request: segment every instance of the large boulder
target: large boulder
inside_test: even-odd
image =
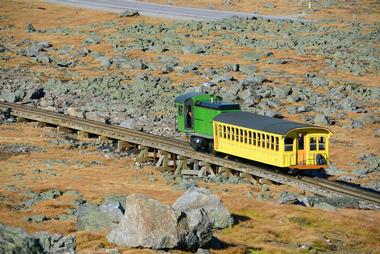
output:
[[[178,198],[172,206],[174,209],[183,212],[188,212],[194,209],[198,209],[203,208],[212,222],[213,228],[224,228],[232,226],[234,222],[234,220],[231,214],[228,210],[223,204],[219,197],[213,194],[207,189],[203,188],[192,187],[185,192],[182,196]]]
[[[133,247],[139,247],[157,249],[169,249],[174,248],[190,250],[194,250],[208,243],[212,239],[211,224],[204,210],[193,211],[187,214],[176,210],[155,200],[140,194],[134,194],[126,198],[125,213],[121,221],[107,236],[108,240],[112,243],[122,246]]]

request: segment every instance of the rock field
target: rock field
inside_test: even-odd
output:
[[[240,103],[243,110],[328,127],[334,132],[331,144],[331,164],[326,173],[332,178],[380,191],[380,23],[371,19],[358,21],[341,20],[319,12],[312,21],[271,21],[260,18],[250,19],[234,18],[210,22],[178,21],[149,18],[129,10],[119,14],[72,8],[40,2],[6,1],[0,2],[0,100],[23,104],[101,122],[161,135],[183,138],[175,129],[175,115],[174,98],[183,92],[202,92],[219,95],[225,100]],[[286,187],[279,187],[263,182],[253,184],[233,176],[202,177],[177,177],[170,173],[159,175],[152,172],[152,164],[130,162],[137,156],[134,148],[119,153],[113,143],[96,140],[79,140],[69,135],[61,136],[49,131],[42,132],[28,124],[19,126],[6,109],[0,112],[0,215],[7,220],[0,223],[0,253],[10,253],[17,248],[20,253],[76,253],[78,244],[79,252],[99,250],[109,253],[122,253],[130,247],[180,250],[201,253],[258,253],[318,253],[322,251],[345,251],[350,249],[351,228],[343,228],[349,232],[341,240],[329,230],[334,226],[326,225],[326,234],[315,229],[320,224],[305,215],[310,208],[312,215],[334,216],[344,222],[362,215],[349,209],[361,207],[355,200],[340,198],[321,198]],[[302,243],[281,235],[283,228],[275,232],[262,226],[272,222],[271,215],[278,225],[286,221],[301,239]],[[284,1],[278,1],[262,7],[267,9],[284,8]],[[357,246],[358,253],[373,249],[373,242]],[[129,180],[120,183],[119,177],[108,170],[112,166]],[[367,241],[377,231],[362,232],[358,239]],[[262,212],[273,210],[268,217],[251,212],[252,204]],[[296,213],[295,217],[277,218],[276,209],[288,214]],[[250,232],[261,229],[266,239],[251,236]],[[80,181],[92,184],[100,182],[91,192]],[[235,5],[234,1],[224,1],[226,6],[243,7],[245,2]],[[309,230],[314,237],[304,240],[302,230]],[[59,232],[48,225],[61,225]],[[17,228],[26,225],[29,233]],[[43,13],[51,22],[40,19]],[[361,227],[371,223],[365,219]],[[77,159],[72,157],[74,153],[81,154]],[[245,200],[247,206],[239,202],[240,198]],[[14,217],[17,212],[21,220]]]
[[[264,19],[230,19],[212,22],[157,22],[128,13],[89,24],[80,24],[73,26],[46,26],[27,23],[15,37],[10,35],[21,29],[4,12],[3,19],[6,33],[1,35],[2,50],[0,54],[3,64],[0,70],[0,99],[9,102],[17,102],[88,119],[168,136],[180,136],[175,131],[175,117],[174,98],[184,92],[195,91],[221,95],[225,100],[239,102],[244,110],[275,117],[284,117],[303,122],[330,127],[336,135],[332,141],[332,160],[338,168],[351,171],[350,180],[378,190],[378,182],[366,181],[369,176],[378,177],[380,115],[379,110],[380,89],[378,83],[380,64],[380,55],[377,45],[379,38],[378,23],[350,22],[326,19],[311,22],[301,21],[268,21]],[[364,156],[363,152],[373,159],[370,168],[352,164]],[[346,156],[352,157],[351,165],[339,156],[340,152],[348,143],[351,148]],[[347,141],[346,136],[352,137],[356,142]],[[360,135],[363,130],[367,135]]]

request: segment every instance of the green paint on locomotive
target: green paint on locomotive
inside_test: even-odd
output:
[[[177,131],[187,133],[188,135],[197,136],[203,137],[209,139],[213,139],[213,121],[214,117],[224,112],[233,112],[240,111],[240,107],[239,104],[222,102],[222,98],[218,96],[206,94],[198,93],[188,93],[178,96],[175,100],[177,111]]]

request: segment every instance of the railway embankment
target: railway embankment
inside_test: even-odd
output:
[[[331,164],[327,171],[330,179],[347,182],[347,192],[356,185],[379,192],[380,145],[379,80],[378,22],[364,19],[363,8],[371,8],[371,17],[376,16],[378,3],[365,1],[356,8],[358,15],[348,15],[344,5],[330,0],[327,9],[314,10],[312,15],[318,18],[312,22],[296,21],[270,21],[263,19],[230,19],[208,22],[166,20],[134,15],[126,16],[92,10],[78,9],[36,1],[25,2],[3,0],[0,5],[0,100],[22,104],[87,119],[169,137],[184,138],[175,131],[174,97],[192,91],[212,93],[242,105],[243,110],[327,127],[334,132],[331,145]],[[254,181],[227,174],[203,177],[158,172],[152,162],[135,162],[140,149],[130,148],[120,152],[108,139],[80,138],[69,133],[59,133],[52,127],[36,128],[37,123],[17,123],[6,109],[0,113],[0,242],[7,242],[11,248],[29,246],[28,252],[65,252],[151,253],[146,249],[130,249],[111,244],[102,228],[125,218],[124,199],[136,193],[149,197],[150,207],[161,208],[174,215],[170,207],[184,192],[195,187],[206,188],[221,200],[235,221],[231,227],[210,230],[214,239],[198,253],[252,253],[296,253],[339,252],[376,253],[379,240],[379,211],[358,209],[357,199],[338,197],[321,197],[288,185],[281,185],[262,179]],[[210,235],[209,228],[198,225],[194,228],[192,238],[180,243],[203,245]],[[181,226],[189,227],[189,217],[194,216],[203,223],[206,219],[200,211],[183,218]],[[332,18],[331,13],[342,13],[346,15],[344,20],[339,14]],[[136,222],[138,218],[134,217],[124,222]],[[151,216],[152,222],[162,218]],[[180,225],[173,220],[173,227]]]

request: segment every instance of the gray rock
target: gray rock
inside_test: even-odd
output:
[[[26,27],[26,31],[30,33],[33,32],[37,31],[36,30],[33,26],[33,24],[32,23],[28,23],[28,25]]]
[[[36,61],[40,63],[47,64],[51,63],[53,61],[51,57],[43,53],[39,53],[35,58]]]
[[[240,71],[240,65],[238,64],[225,64],[224,67],[227,71],[231,71],[236,72]]]
[[[357,199],[346,197],[320,197],[314,196],[316,197],[305,197],[303,200],[306,206],[314,206],[318,207],[319,206],[328,207],[324,204],[337,208],[359,208],[359,202]]]
[[[315,124],[319,124],[326,125],[330,124],[330,119],[326,116],[321,114],[317,114],[316,116],[315,114],[314,120],[313,120]]]
[[[277,203],[282,204],[294,204],[298,203],[298,198],[297,194],[289,192],[281,192],[277,201]]]
[[[246,74],[253,75],[255,72],[256,74],[257,68],[253,65],[241,65],[240,67],[240,71]]]
[[[0,96],[0,100],[1,100],[12,103],[16,102],[20,100],[20,99],[21,98],[14,93],[4,93],[6,94],[1,94]]]
[[[44,253],[43,249],[39,242],[33,237],[21,229],[17,228],[10,227],[2,224],[0,224],[0,253],[8,253],[27,254],[31,253],[35,254]]]
[[[24,209],[25,207],[26,209],[30,208],[37,203],[41,201],[46,200],[54,199],[61,196],[63,194],[57,189],[53,189],[40,193],[35,193],[33,192],[29,195],[33,197],[23,202]]]
[[[102,204],[99,206],[99,210],[104,213],[108,215],[106,216],[111,216],[114,223],[118,223],[120,222],[122,218],[124,213],[124,209],[120,203],[116,201],[106,201],[106,202]]]
[[[272,111],[273,110],[262,110],[264,111],[260,111],[259,114],[270,117],[279,118],[283,118],[283,117],[280,113]]]
[[[350,128],[357,129],[361,129],[365,127],[363,123],[357,120],[350,119],[350,122],[348,126]]]
[[[109,241],[120,246],[149,248],[156,249],[167,249],[176,248],[181,249],[194,250],[208,243],[211,234],[211,224],[208,219],[203,210],[193,211],[188,214],[177,211],[167,205],[163,205],[156,200],[152,199],[140,194],[134,194],[127,197],[125,209],[125,213],[119,225],[114,228],[106,237]]]
[[[72,107],[68,107],[67,110],[67,114],[71,116],[77,117],[84,118],[84,112],[79,109],[80,108]]]
[[[212,233],[212,222],[203,208],[198,209],[193,209],[185,212],[187,219],[188,227],[186,235],[186,239],[185,241],[188,246],[186,249],[196,249],[200,246],[204,246],[208,244],[211,240],[213,236]]]
[[[100,56],[95,59],[99,62],[100,62],[101,66],[102,67],[107,69],[108,68],[111,66],[112,62],[110,59],[104,56]]]
[[[44,215],[31,215],[33,216],[29,216],[25,218],[28,221],[36,223],[40,223],[44,221],[46,221],[49,219]]]
[[[273,198],[272,193],[269,191],[263,191],[259,193],[257,197],[257,200],[260,201],[272,200]]]
[[[126,10],[119,14],[119,17],[129,17],[138,16],[140,15],[139,12],[138,12],[134,10]]]
[[[74,67],[75,65],[74,60],[70,59],[66,59],[56,58],[54,60],[55,64],[59,67],[63,67],[65,68],[70,67]]]
[[[126,128],[133,129],[135,128],[135,124],[136,120],[133,118],[129,118],[125,120],[120,123],[120,126]]]
[[[233,76],[232,76],[228,74],[224,75],[218,75],[214,76],[211,82],[216,83],[229,81],[234,80]]]
[[[26,101],[32,100],[35,99],[41,99],[45,94],[43,87],[36,87],[27,91],[27,92],[23,100]]]
[[[100,122],[105,123],[107,123],[109,120],[109,114],[108,112],[104,112],[95,111],[91,112],[86,112],[85,114],[85,118],[91,120]]]
[[[85,39],[85,43],[89,45],[91,45],[100,44],[102,40],[100,36],[94,36],[96,35],[92,36],[91,36]]]
[[[325,169],[326,173],[330,175],[342,175],[347,173],[347,171],[344,171],[337,168],[334,164],[330,164],[328,168]]]
[[[213,224],[213,228],[224,228],[232,226],[234,222],[234,220],[227,208],[223,204],[219,197],[213,194],[209,190],[202,188],[193,187],[188,190],[180,197],[176,201],[172,207],[179,211],[185,212],[193,209],[197,209],[202,208],[205,210]]]
[[[105,199],[104,203],[114,203],[116,202],[120,204],[121,208],[120,208],[123,214],[124,214],[126,201],[127,195],[118,195],[110,194],[112,195],[107,195]]]
[[[4,225],[0,223],[0,253],[34,254],[56,253],[59,254],[76,254],[76,240],[74,236],[64,236],[57,234],[50,234],[46,232],[42,232],[31,235],[27,233],[21,229],[8,226]]]
[[[73,236],[65,236],[57,234],[50,234],[46,232],[41,232],[34,235],[34,237],[38,240],[44,251],[44,253],[65,254],[75,254],[76,252],[76,238]]]
[[[292,90],[292,88],[290,87],[275,87],[273,93],[274,91],[275,96],[276,96],[281,99],[285,99],[287,96],[291,94]]]
[[[85,203],[87,204],[80,205],[78,210],[77,221],[77,230],[96,231],[106,230],[110,230],[116,223],[120,221],[120,219],[115,211],[119,207],[108,207],[107,205],[103,207],[104,212],[100,210],[99,206],[95,204]],[[109,214],[108,211],[113,211]]]

